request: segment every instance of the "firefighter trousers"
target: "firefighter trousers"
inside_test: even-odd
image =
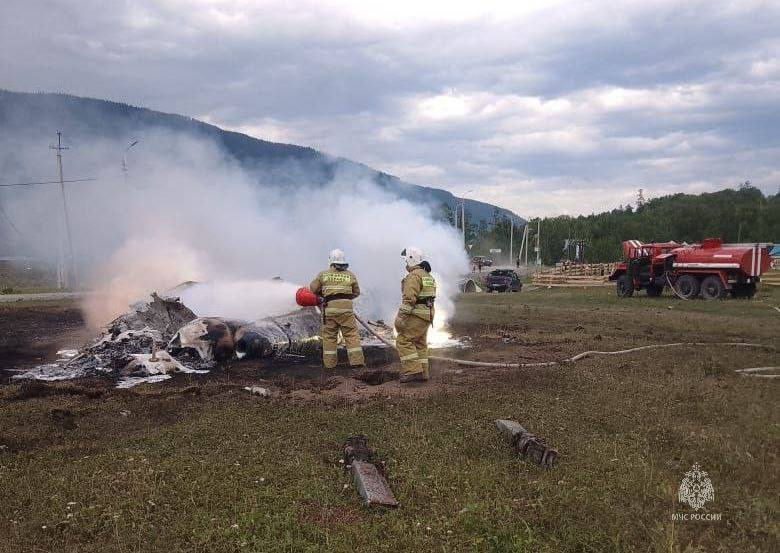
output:
[[[351,311],[332,313],[330,309],[326,309],[322,329],[323,363],[326,368],[335,368],[338,360],[338,335],[340,330],[345,343],[350,366],[359,366],[364,365],[364,357],[354,315]]]
[[[427,340],[427,335],[431,322],[412,314],[399,314],[395,321],[395,327],[397,331],[396,346],[400,360],[402,374],[413,374],[422,373],[425,379],[429,379],[429,370]]]

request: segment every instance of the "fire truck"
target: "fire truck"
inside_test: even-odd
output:
[[[761,276],[769,268],[771,259],[769,254],[772,244],[759,243],[753,244],[723,244],[720,238],[708,238],[697,244],[680,244],[676,242],[661,242],[643,243],[638,240],[629,240],[622,242],[624,261],[618,264],[608,279],[616,282],[617,296],[622,297],[631,297],[635,291],[645,289],[650,297],[660,296],[665,286],[670,287],[675,294],[684,299],[692,299],[700,296],[706,300],[721,299],[729,295],[736,298],[750,298],[754,296]]]

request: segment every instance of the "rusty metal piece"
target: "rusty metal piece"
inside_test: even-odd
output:
[[[386,479],[380,474],[376,466],[370,463],[355,460],[351,465],[351,471],[355,485],[359,494],[367,506],[376,506],[397,507],[398,503],[391,490]]]
[[[529,459],[533,462],[542,466],[549,468],[553,467],[558,455],[558,451],[547,445],[544,439],[539,437],[535,436],[517,422],[509,420],[502,420],[500,419],[495,421],[497,428],[512,445],[519,456],[525,459]]]
[[[366,436],[361,434],[348,437],[344,447],[344,463],[349,469],[358,492],[366,506],[398,507],[398,503],[389,486],[384,473],[375,463],[375,455],[372,449],[368,447]]]

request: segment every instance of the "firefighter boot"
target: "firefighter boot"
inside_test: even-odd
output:
[[[428,379],[425,377],[423,372],[418,372],[416,373],[402,373],[399,378],[399,383],[404,384],[415,382],[424,382]]]

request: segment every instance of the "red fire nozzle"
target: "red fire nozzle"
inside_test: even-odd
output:
[[[319,305],[319,298],[306,287],[302,287],[297,290],[296,295],[296,303],[300,306],[306,307],[315,306]]]

